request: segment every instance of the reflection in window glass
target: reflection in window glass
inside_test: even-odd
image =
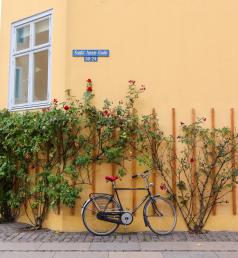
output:
[[[30,25],[26,25],[28,26],[21,27],[16,30],[16,50],[18,51],[22,50],[27,49],[29,48],[30,36]]]
[[[15,86],[14,93],[15,91],[14,102],[16,104],[20,104],[27,103],[28,101],[28,85],[29,65],[29,56],[27,55],[19,57],[16,58],[15,77]]]
[[[47,100],[48,77],[48,50],[43,51],[39,52],[38,52],[34,54],[34,76],[33,95],[33,100],[34,102],[39,101],[43,101]]]
[[[40,21],[35,23],[35,43],[36,47],[38,45],[44,44],[49,42],[49,19],[45,19],[47,20]]]

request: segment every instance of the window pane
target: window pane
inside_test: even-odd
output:
[[[38,45],[44,44],[49,42],[49,19],[45,19],[47,20],[40,21],[35,23],[35,43],[36,47]]]
[[[34,54],[34,77],[33,96],[33,100],[34,102],[38,101],[42,101],[47,100],[48,77],[48,50],[43,50],[45,51],[38,52]]]
[[[30,34],[30,25],[26,25],[26,26],[19,28],[16,30],[16,50],[18,51],[22,50],[27,49],[29,48]]]
[[[15,68],[15,85],[14,96],[15,94],[14,103],[16,104],[20,104],[27,103],[28,101],[28,85],[29,65],[29,56],[27,55],[19,57],[18,56],[15,60],[16,65]]]

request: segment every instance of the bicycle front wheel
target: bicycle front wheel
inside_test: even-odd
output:
[[[176,211],[174,205],[168,200],[160,196],[154,196],[153,198],[149,199],[145,205],[144,210],[144,217],[149,228],[156,234],[161,235],[165,235],[171,233],[174,229],[176,225],[177,220]]]
[[[108,195],[100,195],[98,196],[88,200],[84,206],[83,208],[82,215],[83,222],[88,231],[95,235],[101,236],[105,236],[110,234],[112,233],[118,228],[119,224],[114,223],[101,220],[98,219],[97,214],[100,212],[116,212],[120,211],[120,206],[117,201],[110,196]]]

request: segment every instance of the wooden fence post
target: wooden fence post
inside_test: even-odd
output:
[[[215,110],[213,107],[211,110],[211,129],[214,130],[215,128]],[[215,145],[212,149],[212,158],[214,162],[215,154]],[[215,204],[212,210],[212,213],[215,217],[216,213],[216,206]],[[212,169],[212,173],[214,177],[216,173],[216,168],[215,165]],[[212,136],[215,142],[215,133],[214,131]]]
[[[112,163],[111,166],[111,175],[114,176],[116,175],[116,164]],[[113,140],[117,139],[116,138],[116,132],[114,131],[112,135]],[[113,184],[112,186],[112,193],[113,191]]]
[[[70,211],[71,215],[75,215],[75,205],[72,207],[71,207]],[[73,182],[73,186],[75,187],[76,183],[75,179]]]
[[[152,191],[153,195],[156,195],[156,186],[157,182],[156,177],[157,177],[157,173],[155,169],[153,169],[152,174],[152,178],[153,186]],[[156,112],[154,108],[153,107],[152,114],[152,130],[155,131],[156,129]],[[156,145],[156,143],[154,139],[153,140],[152,145]]]
[[[137,166],[135,156],[136,158],[136,146],[133,146],[132,149],[132,156],[133,158],[131,164],[131,168],[132,176],[136,174],[136,168]],[[133,191],[132,200],[132,204],[133,210],[136,206],[136,201],[137,203],[136,196],[136,191]],[[132,188],[135,188],[136,186],[136,180],[132,180]],[[134,108],[133,110],[133,115],[137,114],[136,113],[136,111]],[[134,136],[133,135],[134,141],[136,136],[135,135]]]
[[[96,164],[94,161],[92,164],[92,192],[95,193],[96,189],[96,177],[95,179],[96,175]],[[96,147],[95,149],[96,143],[96,133],[94,133],[93,140],[94,149],[93,152],[93,157],[97,156],[96,155]]]
[[[232,205],[233,215],[236,215],[237,213],[236,196],[236,183],[234,183],[235,179],[233,176],[232,183]],[[234,109],[235,108],[231,108],[230,112],[231,130],[233,139],[232,140],[232,144],[234,147],[235,141],[234,143],[235,126]],[[235,154],[235,150],[232,150],[232,157],[231,164],[233,170],[236,166]]]
[[[196,205],[196,181],[195,177],[196,169],[196,145],[194,145],[192,151],[192,158],[194,161],[192,164],[192,189],[194,192],[193,191],[194,198],[194,202],[193,200],[192,206],[193,214],[196,214],[197,210]],[[196,112],[194,108],[193,107],[191,115],[191,118],[193,125],[196,121]]]
[[[174,195],[176,196],[176,181],[177,163],[176,159],[177,157],[177,147],[176,145],[177,141],[176,124],[176,112],[175,108],[172,108],[172,135],[174,139],[173,143],[173,147],[172,152],[173,150],[172,156],[173,154],[172,171],[172,190]],[[175,202],[174,200],[174,204],[175,206]]]

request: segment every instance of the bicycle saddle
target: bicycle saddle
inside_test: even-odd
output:
[[[105,179],[112,182],[117,181],[115,180],[120,179],[116,176],[105,176]]]

